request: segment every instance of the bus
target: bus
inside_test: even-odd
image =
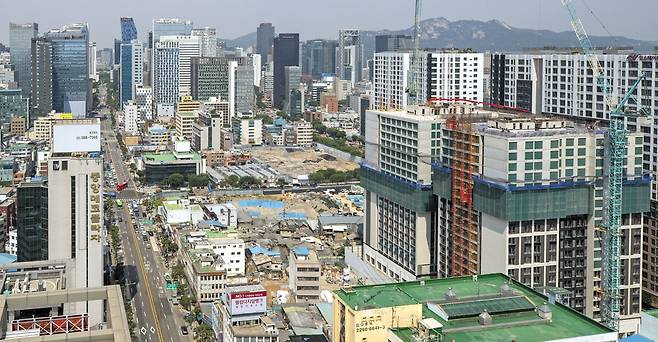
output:
[[[127,188],[128,184],[128,182],[122,182],[117,184],[116,189],[117,191],[121,191]]]
[[[117,199],[116,201],[116,205],[118,208],[122,208],[123,204],[123,202],[122,201]]]

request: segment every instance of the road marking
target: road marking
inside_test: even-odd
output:
[[[156,331],[154,327],[151,327],[150,329],[151,333],[155,333],[155,331]]]
[[[140,329],[140,333],[144,335],[146,335],[147,330],[145,329],[147,328],[143,327]]]

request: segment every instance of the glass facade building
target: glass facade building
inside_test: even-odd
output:
[[[48,187],[46,181],[33,181],[22,183],[17,189],[17,259],[19,262],[28,261],[48,260]]]
[[[52,108],[52,46],[51,42],[44,38],[37,38],[32,40],[31,55],[31,74],[32,80],[31,84],[32,88],[30,100],[30,123],[40,117],[47,116]]]
[[[18,86],[22,91],[25,98],[29,98],[31,90],[31,40],[38,36],[38,23],[29,23],[23,24],[9,23],[9,42],[11,51],[10,58],[10,63],[14,66],[15,76]]]
[[[121,17],[120,19],[121,27],[121,31],[122,43],[128,43],[133,40],[137,39],[137,30],[133,18],[129,17]]]
[[[274,71],[273,102],[274,108],[283,109],[286,97],[285,80],[285,66],[299,66],[299,33],[281,33],[274,40]]]
[[[28,100],[23,95],[21,89],[0,89],[0,124],[3,128],[8,125],[13,117],[28,117]]]
[[[88,48],[89,37],[87,24],[74,24],[56,30],[52,30],[44,35],[52,44],[52,79],[53,109],[58,112],[73,113],[75,118],[85,118],[90,88],[90,82],[88,76]]]

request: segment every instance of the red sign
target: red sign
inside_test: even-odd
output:
[[[230,299],[230,306],[229,308],[231,315],[263,313],[267,310],[267,291],[256,291],[254,292],[243,292],[231,293],[229,297]]]
[[[243,292],[231,293],[230,296],[231,299],[243,299],[261,297],[266,297],[267,294],[266,291],[260,291],[256,292]]]

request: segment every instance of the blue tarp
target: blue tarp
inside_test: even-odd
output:
[[[250,247],[249,249],[252,255],[263,254],[271,257],[272,256],[280,256],[280,253],[278,252],[267,249],[260,246]]]
[[[309,249],[306,247],[302,246],[298,246],[294,248],[294,250],[295,254],[301,256],[308,256],[310,253]]]
[[[240,207],[256,207],[274,209],[283,209],[285,204],[281,201],[266,200],[258,199],[252,199],[248,200],[242,200],[238,201]]]

